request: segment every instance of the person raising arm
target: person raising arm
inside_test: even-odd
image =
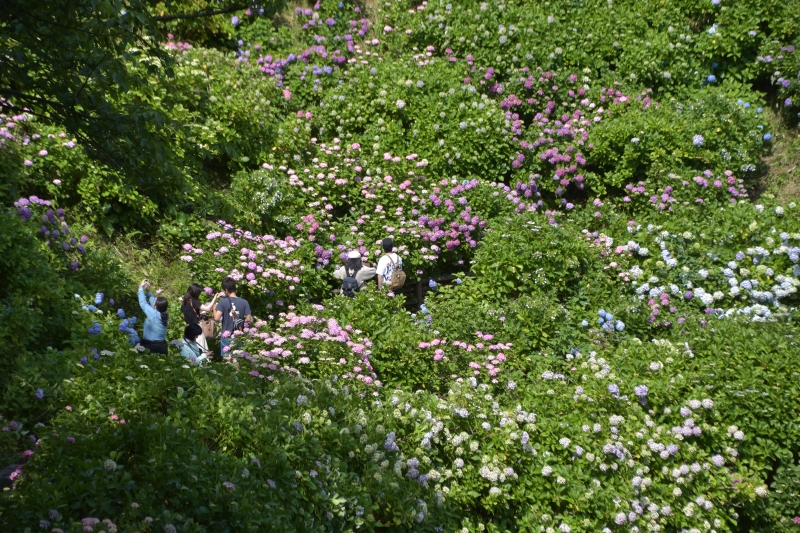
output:
[[[163,297],[156,298],[149,290],[150,286],[148,280],[144,279],[140,284],[137,294],[140,306],[146,317],[144,322],[142,339],[140,343],[143,347],[149,349],[153,353],[168,354],[168,346],[166,341],[167,327],[169,316],[167,312],[168,304],[167,299]]]

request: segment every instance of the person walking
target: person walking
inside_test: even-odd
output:
[[[362,263],[362,257],[360,251],[354,250],[348,253],[347,258],[344,265],[335,270],[334,275],[335,278],[343,281],[340,293],[349,297],[354,297],[356,292],[360,291],[368,280],[372,279],[376,274],[376,269],[372,267],[366,266]]]
[[[156,298],[150,291],[150,286],[148,280],[146,279],[141,282],[137,293],[139,304],[146,317],[144,322],[142,339],[140,343],[141,346],[148,349],[153,353],[168,354],[168,346],[166,341],[167,327],[169,318],[167,298],[161,297]]]
[[[384,255],[380,259],[377,266],[377,279],[378,289],[381,290],[385,284],[392,290],[397,290],[401,288],[405,280],[405,275],[402,271],[402,260],[399,255],[393,252],[394,246],[392,238],[385,238],[382,242],[382,247],[384,251]],[[393,276],[396,270],[401,273],[402,280],[394,280]]]
[[[199,299],[203,288],[198,283],[192,283],[188,288],[182,299],[181,311],[188,326],[194,324],[199,324],[201,320],[201,313],[210,313],[213,309],[218,297],[224,296],[224,293],[215,293],[210,303],[202,304]],[[208,350],[208,345],[205,335],[198,337],[198,343],[204,350]]]
[[[246,299],[239,298],[236,294],[236,281],[230,277],[226,277],[222,283],[222,288],[225,296],[215,305],[213,314],[215,321],[221,321],[221,337],[220,341],[221,349],[221,355],[224,359],[230,351],[234,333],[238,331],[243,331],[246,322],[252,322],[252,316],[250,306]]]

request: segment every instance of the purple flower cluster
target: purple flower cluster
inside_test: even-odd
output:
[[[731,170],[725,171],[724,176],[714,176],[710,170],[706,170],[702,175],[694,177],[692,181],[683,180],[671,173],[670,177],[674,183],[662,188],[656,188],[650,183],[643,181],[634,184],[628,183],[625,188],[628,194],[622,200],[627,203],[635,202],[637,198],[644,198],[648,200],[642,205],[649,205],[661,211],[672,211],[672,205],[677,202],[685,205],[705,203],[711,196],[719,200],[734,203],[739,199],[744,199],[748,197],[748,193],[744,187],[743,180],[735,178]],[[700,186],[699,192],[695,186]]]
[[[43,200],[35,196],[27,198],[21,198],[14,203],[21,220],[25,222],[32,220],[36,212],[41,212],[39,219],[42,224],[37,235],[44,237],[46,245],[61,251],[66,262],[72,270],[78,270],[79,264],[72,250],[76,250],[80,255],[86,254],[84,245],[88,240],[88,236],[82,235],[79,239],[73,236],[68,225],[65,220],[65,213],[63,209],[53,209],[51,201]]]

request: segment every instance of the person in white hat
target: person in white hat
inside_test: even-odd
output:
[[[353,250],[348,253],[345,265],[335,270],[334,275],[336,279],[344,281],[348,277],[354,277],[358,283],[358,290],[362,289],[367,281],[376,276],[376,269],[372,267],[366,266],[362,263],[362,257],[359,251]]]

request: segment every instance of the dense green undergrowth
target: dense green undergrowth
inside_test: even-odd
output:
[[[75,104],[97,114],[131,114],[100,145],[90,136],[95,126],[2,92],[0,252],[0,383],[0,459],[13,466],[11,485],[0,497],[0,523],[6,531],[537,531],[800,532],[800,354],[797,324],[800,281],[800,217],[791,183],[764,177],[767,170],[790,176],[798,103],[797,8],[781,2],[463,2],[293,3],[274,12],[272,3],[212,16],[157,20],[150,17],[232,7],[194,1],[94,6],[82,1],[62,13],[73,22],[123,32],[131,16],[149,33],[142,48],[106,51],[125,72],[115,79],[97,64],[89,95]],[[170,300],[169,340],[183,336],[178,300],[191,280],[213,293],[228,274],[237,280],[257,319],[234,338],[231,362],[197,365],[177,353],[159,357],[137,348],[143,318],[133,293],[145,276]],[[333,268],[353,249],[369,264],[376,262],[385,236],[392,236],[408,277],[406,290],[393,294],[368,285],[353,300],[334,294]],[[18,62],[27,40],[2,18],[2,47]],[[113,145],[132,146],[138,161],[116,164]],[[19,79],[0,69],[21,91],[42,74]],[[152,144],[152,159],[139,157]]]

